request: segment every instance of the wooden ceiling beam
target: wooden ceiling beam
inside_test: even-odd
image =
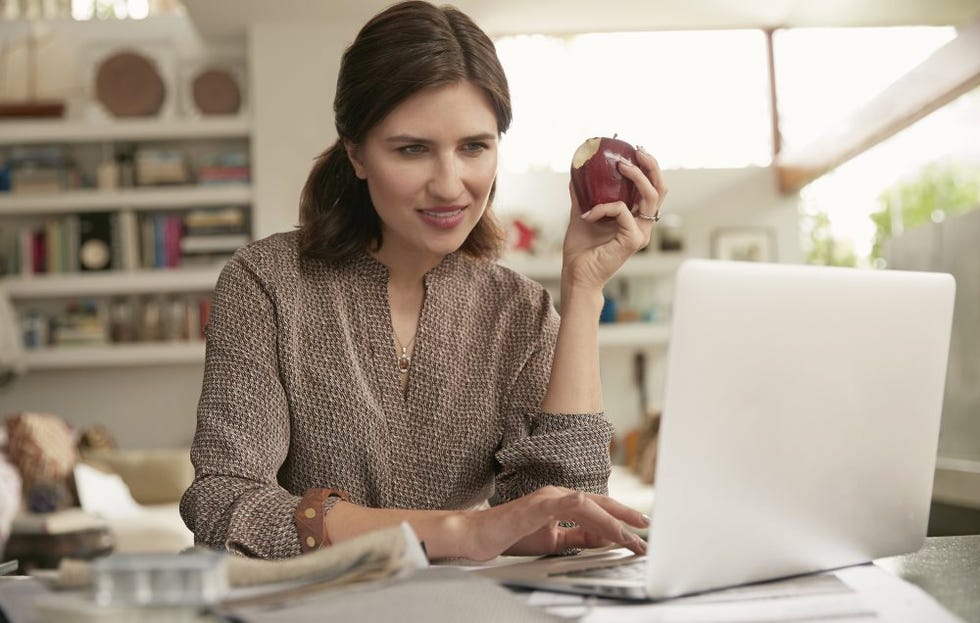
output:
[[[812,181],[899,132],[931,113],[980,85],[980,18],[959,30],[957,37],[946,44],[921,63],[815,141],[798,149],[778,154],[775,161],[781,191],[788,194],[795,193]]]

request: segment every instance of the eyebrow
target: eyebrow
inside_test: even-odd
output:
[[[404,134],[384,138],[385,142],[390,143],[413,143],[428,144],[432,142],[431,140]],[[497,135],[492,133],[483,133],[464,137],[459,142],[469,142],[480,141],[497,140]]]

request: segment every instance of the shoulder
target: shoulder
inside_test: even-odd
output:
[[[521,318],[541,324],[555,312],[551,295],[540,283],[520,273],[491,261],[461,258],[459,276],[478,297],[487,304],[488,311],[494,314]]]
[[[300,272],[298,231],[276,233],[248,244],[238,249],[222,271],[222,275],[240,275],[244,272],[266,285],[282,281],[293,281],[299,277]]]

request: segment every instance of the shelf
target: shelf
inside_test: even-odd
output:
[[[12,299],[30,299],[88,297],[169,292],[191,292],[212,290],[222,267],[216,266],[209,268],[146,270],[142,271],[112,271],[75,274],[36,275],[28,277],[5,277],[0,283]]]
[[[56,214],[89,210],[106,210],[128,208],[136,210],[168,209],[246,204],[252,202],[252,189],[249,184],[231,184],[104,190],[90,189],[66,191],[61,193],[37,195],[30,194],[20,195],[0,192],[0,215]]]
[[[600,324],[598,340],[600,347],[609,347],[622,346],[637,347],[666,346],[669,340],[669,326],[663,323],[628,322],[622,323]]]
[[[668,276],[674,274],[686,256],[680,253],[650,253],[632,256],[616,274],[621,277]],[[552,280],[559,279],[561,275],[561,256],[552,256],[510,255],[501,259],[500,264],[536,280]]]
[[[48,370],[105,367],[161,365],[191,363],[199,363],[204,361],[205,346],[203,341],[118,344],[107,345],[66,347],[32,350],[26,351],[26,363],[29,370]]]
[[[230,138],[247,138],[251,130],[251,121],[245,117],[234,116],[183,120],[154,119],[93,121],[81,120],[25,121],[0,121],[1,132],[0,145],[132,141]]]

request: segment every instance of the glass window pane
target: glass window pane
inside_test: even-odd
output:
[[[501,166],[516,173],[539,165],[567,171],[572,152],[586,137],[617,134],[628,141],[641,143],[657,156],[664,168],[737,167],[768,164],[771,159],[771,137],[764,33],[753,30],[581,34],[566,39],[541,36],[504,37],[497,41],[498,51],[510,81],[515,119],[501,146]]]
[[[777,96],[784,150],[801,147],[815,139],[924,60],[936,50],[955,37],[957,31],[950,27],[889,27],[885,28],[816,28],[779,30],[774,33]]]

